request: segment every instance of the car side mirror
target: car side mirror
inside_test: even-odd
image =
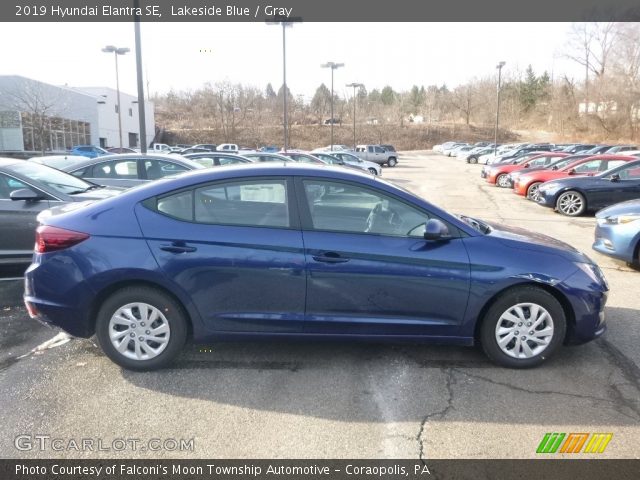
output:
[[[526,164],[525,166],[524,164],[524,168],[530,168],[529,164]]]
[[[572,168],[573,169],[571,169],[567,172],[569,176],[570,175],[574,175],[576,172],[576,170]]]
[[[10,193],[10,199],[16,201],[22,200],[23,201],[31,201],[35,202],[36,201],[43,200],[44,196],[28,188],[20,189],[14,191]]]
[[[610,181],[613,182],[618,182],[620,179],[620,175],[618,174],[612,174],[610,177]]]
[[[425,240],[434,241],[451,239],[450,234],[448,228],[441,220],[437,219],[430,219],[426,222],[425,227],[424,236]]]

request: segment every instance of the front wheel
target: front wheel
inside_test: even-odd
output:
[[[556,209],[561,213],[568,216],[578,216],[585,212],[586,206],[586,202],[584,197],[581,193],[574,191],[570,191],[560,194],[556,203]]]
[[[537,201],[538,195],[538,191],[539,187],[542,182],[533,182],[527,189],[526,195],[530,200]]]
[[[377,175],[377,170],[374,168],[372,167],[368,169],[369,172],[374,175]]]
[[[99,310],[96,323],[96,336],[103,351],[115,363],[125,368],[140,371],[154,370],[164,367],[174,360],[181,350],[186,340],[187,332],[187,319],[180,305],[169,295],[157,289],[140,286],[120,290],[108,297]]]
[[[490,359],[501,366],[512,368],[529,368],[539,365],[549,358],[561,345],[566,333],[566,318],[563,308],[555,297],[543,289],[533,286],[515,287],[503,293],[489,309],[482,320],[480,335],[483,349]]]
[[[500,174],[496,179],[496,185],[502,188],[506,188],[509,187],[508,179],[508,175],[506,174]]]
[[[387,163],[389,167],[395,167],[397,164],[397,160],[393,157],[389,159]]]
[[[468,162],[468,163],[473,164],[477,164],[478,162],[478,161],[477,157],[469,157]]]

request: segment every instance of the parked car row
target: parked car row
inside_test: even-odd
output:
[[[640,267],[640,152],[636,150],[624,150],[620,153],[594,153],[594,149],[584,150],[571,154],[575,147],[556,151],[530,151],[520,148],[515,155],[503,155],[490,164],[483,166],[480,175],[490,184],[503,188],[511,188],[515,194],[567,216],[572,217],[595,212],[597,223],[593,248],[601,253],[623,260],[633,266]]]
[[[301,163],[321,165],[334,165],[379,176],[382,172],[381,164],[364,160],[354,153],[343,150],[330,153],[322,152],[282,151],[275,153],[253,151],[243,155],[218,150],[181,155],[175,154],[140,153],[106,154],[91,158],[78,155],[66,155],[35,157],[28,161],[4,159],[0,163],[0,265],[26,265],[31,258],[36,215],[43,210],[70,202],[78,202],[97,199],[117,194],[127,189],[167,177],[190,171],[214,167],[266,162],[287,163]]]
[[[499,145],[487,142],[480,142],[473,144],[462,142],[446,142],[433,147],[433,151],[447,156],[460,158],[468,163],[492,164],[501,162],[508,159],[519,157],[525,153],[549,151],[558,153],[575,154],[581,153],[590,155],[603,154],[639,153],[638,146],[634,145],[606,145],[584,144],[561,144],[539,143],[514,143]]]

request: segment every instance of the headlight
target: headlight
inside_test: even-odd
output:
[[[630,214],[626,215],[622,215],[615,217],[607,217],[605,221],[609,224],[624,224],[632,222],[638,220],[640,220],[640,214]]]
[[[575,265],[579,268],[590,278],[595,282],[599,284],[604,284],[607,289],[609,288],[608,283],[601,269],[595,264],[590,263],[576,262]]]
[[[542,185],[541,185],[539,189],[542,190],[554,190],[558,188],[559,186],[559,184],[555,182],[550,182]]]

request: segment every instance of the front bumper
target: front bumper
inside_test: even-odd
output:
[[[592,246],[593,249],[603,254],[631,263],[638,262],[634,256],[635,244],[639,226],[633,224],[637,222],[631,222],[627,224],[608,224],[604,218],[598,218],[594,234],[594,242]]]
[[[555,200],[556,194],[555,196],[556,191],[550,192],[539,189],[537,199],[536,197],[536,202],[540,205],[553,208],[556,202]]]

